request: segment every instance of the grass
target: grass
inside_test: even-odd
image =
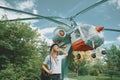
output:
[[[73,73],[69,73],[69,76],[67,77],[72,78],[78,80],[96,80],[97,76],[91,76],[87,75],[83,76],[77,76],[77,74]]]
[[[80,76],[75,79],[79,80],[96,80],[96,76],[92,76],[86,75],[88,76]]]
[[[73,79],[80,80],[111,80],[110,77],[108,76],[103,75],[95,76],[86,75],[84,76],[78,76],[74,73],[69,73],[69,76],[68,77]],[[120,77],[113,76],[113,79],[112,80],[120,80]]]

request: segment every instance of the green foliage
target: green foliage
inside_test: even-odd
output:
[[[48,54],[48,48],[46,42],[41,42],[41,40],[37,38],[41,35],[37,33],[37,30],[32,30],[34,29],[30,28],[30,24],[25,23],[17,21],[13,22],[9,22],[5,21],[6,22],[0,22],[0,80],[38,80],[40,76],[41,69],[41,65],[45,56]]]
[[[89,71],[89,75],[94,76],[98,76],[98,74],[97,69],[93,66],[91,67],[89,67],[88,73]]]
[[[16,66],[12,64],[8,64],[7,68],[3,70],[1,70],[0,75],[1,80],[37,80],[39,78],[40,72],[40,67],[38,70],[38,64],[37,66],[36,64],[37,68],[32,66],[31,64],[31,67],[26,65],[21,66],[23,67],[19,66]]]
[[[35,38],[37,34],[35,30],[31,30],[33,29],[28,26],[30,25],[25,23],[19,22],[0,22],[0,29],[1,27],[0,32],[1,32],[0,35],[1,39],[0,37],[0,50],[1,54],[0,55],[3,55],[9,59],[11,63],[19,65],[19,64],[26,63],[30,57],[31,56],[34,54],[36,54],[38,50],[37,50],[36,46],[38,45],[35,45]],[[0,59],[2,59],[1,57]]]
[[[84,58],[82,62],[78,59],[77,61],[74,61],[74,55],[72,55],[72,61],[69,66],[69,70],[73,71],[71,72],[76,72],[77,74],[77,76],[83,75],[87,75],[88,73],[88,67],[86,65],[86,60]]]
[[[80,64],[78,70],[78,75],[87,75],[88,73],[88,67],[86,65],[86,61],[84,59]]]
[[[106,65],[104,65],[103,73],[104,71],[104,73],[109,75],[111,78],[111,80],[112,80],[113,75],[119,75],[120,74],[119,70],[120,72],[120,64],[119,66],[120,62],[120,47],[116,47],[115,45],[112,45],[111,48],[106,50],[107,53],[105,57],[104,58],[104,59],[106,63]]]
[[[17,80],[16,75],[11,64],[10,66],[9,64],[8,68],[4,69],[6,70],[1,70],[0,75],[1,80],[16,80],[16,78]]]
[[[109,80],[111,79],[107,76],[101,75],[99,77],[97,76],[92,76],[88,75],[82,76],[76,76],[76,74],[74,73],[69,73],[69,76],[70,80]],[[120,80],[120,78],[118,77],[113,76],[113,80]]]
[[[76,64],[74,60],[74,55],[72,53],[72,60],[69,65],[68,67],[70,71],[75,72],[76,72]]]

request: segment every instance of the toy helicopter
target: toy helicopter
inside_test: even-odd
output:
[[[108,1],[109,0],[102,0],[98,2],[77,13],[75,15],[68,17],[65,18],[61,17],[47,16],[43,16],[36,14],[31,13],[19,10],[14,9],[1,6],[0,7],[2,9],[3,9],[16,12],[27,14],[33,16],[28,18],[23,18],[7,20],[8,21],[25,20],[40,19],[44,19],[54,22],[58,24],[60,24],[60,26],[59,26],[54,30],[54,34],[52,40],[53,38],[53,42],[59,44],[60,47],[61,45],[61,47],[66,45],[65,49],[68,53],[68,57],[63,62],[62,68],[65,68],[61,70],[64,70],[62,74],[63,78],[67,77],[67,74],[66,74],[70,60],[71,60],[71,57],[72,51],[85,51],[94,50],[99,47],[104,43],[104,38],[101,32],[104,30],[111,31],[113,31],[120,32],[120,30],[113,29],[109,29],[105,28],[102,26],[94,27],[96,26],[88,25],[89,24],[79,25],[77,24],[74,19],[79,15],[84,13],[101,4]],[[58,20],[56,19],[65,19],[71,22],[71,24],[69,25],[65,23]],[[94,54],[91,54],[91,55],[94,59],[96,56],[95,52]],[[102,51],[102,54],[105,54],[105,51]],[[78,56],[79,57],[80,57],[79,53]]]

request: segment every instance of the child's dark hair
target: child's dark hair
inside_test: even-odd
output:
[[[53,47],[56,45],[59,47],[59,45],[55,43],[53,44],[52,44],[50,48],[50,52],[51,52]]]

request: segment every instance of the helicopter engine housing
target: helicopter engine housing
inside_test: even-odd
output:
[[[53,42],[58,44],[58,45],[62,47],[63,46],[69,43],[71,43],[71,40],[69,32],[68,32],[70,28],[67,26],[58,26],[54,31],[52,41],[53,39]]]
[[[63,42],[66,36],[66,32],[62,29],[59,29],[55,31],[54,34],[53,40],[54,42],[59,44],[60,42],[61,44],[62,40]]]

